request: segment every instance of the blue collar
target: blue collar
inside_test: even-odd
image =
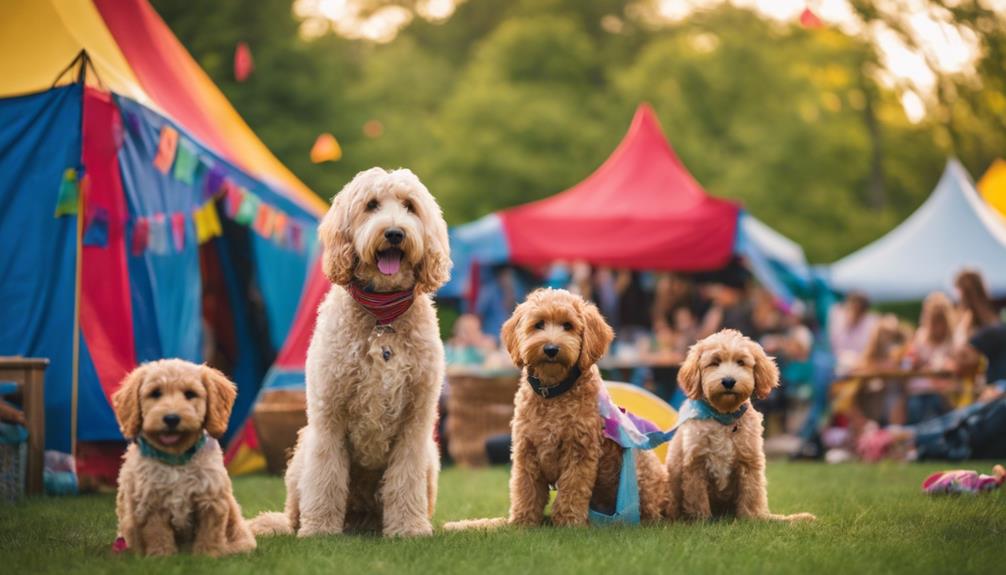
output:
[[[149,443],[141,436],[136,438],[136,442],[142,456],[154,459],[166,464],[178,466],[187,464],[195,455],[207,442],[207,435],[204,431],[194,445],[184,452],[179,454],[168,453],[155,447]]]
[[[744,415],[748,408],[748,403],[742,404],[738,410],[734,412],[725,414],[717,411],[704,400],[693,400],[689,399],[684,402],[679,412],[679,418],[676,427],[689,420],[707,420],[711,419],[715,420],[721,424],[727,426],[736,424],[740,418]]]

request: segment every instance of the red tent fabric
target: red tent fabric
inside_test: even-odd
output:
[[[637,110],[628,132],[615,151],[602,166],[581,183],[555,196],[499,212],[510,249],[510,261],[526,265],[547,264],[558,260],[586,262],[613,267],[658,270],[693,271],[716,269],[726,264],[731,257],[739,210],[738,204],[709,196],[688,172],[665,137],[651,106],[642,103]]]

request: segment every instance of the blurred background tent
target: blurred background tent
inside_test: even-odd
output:
[[[267,369],[291,326],[315,241],[313,228],[326,206],[268,151],[145,0],[41,1],[3,3],[0,7],[0,240],[7,248],[0,252],[0,292],[4,321],[0,323],[0,354],[50,358],[46,381],[46,448],[67,452],[77,447],[79,467],[104,460],[114,467],[94,470],[114,474],[115,459],[101,459],[92,442],[122,441],[109,401],[124,375],[138,363],[169,356],[220,366],[240,386],[228,437],[245,420]]]
[[[800,247],[743,211],[737,203],[709,196],[689,173],[662,132],[659,122],[650,105],[640,104],[627,133],[610,157],[591,175],[570,189],[545,199],[496,212],[452,230],[452,258],[455,264],[451,282],[439,294],[444,297],[471,298],[474,290],[472,268],[507,263],[530,266],[561,262],[580,262],[623,269],[690,272],[715,270],[725,267],[734,256],[742,256],[753,272],[783,303],[792,303],[793,295],[777,271],[787,269],[790,277],[803,277],[807,263]]]
[[[854,290],[864,292],[874,301],[883,302],[921,301],[927,294],[936,291],[950,292],[954,275],[965,266],[981,271],[994,298],[1006,294],[1006,219],[979,196],[969,175],[957,159],[950,159],[940,180],[927,201],[900,225],[881,238],[832,265],[829,272],[829,284],[836,290],[845,292]]]

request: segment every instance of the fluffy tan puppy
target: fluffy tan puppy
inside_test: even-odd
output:
[[[521,385],[515,397],[515,413],[512,423],[513,445],[509,518],[453,522],[444,526],[448,530],[494,527],[506,523],[525,526],[538,525],[543,522],[550,486],[556,486],[557,495],[553,505],[552,522],[557,525],[583,526],[587,524],[589,507],[609,514],[614,511],[622,459],[622,448],[603,436],[603,424],[598,408],[598,394],[603,383],[595,363],[605,354],[613,338],[613,333],[595,306],[565,290],[543,289],[532,292],[502,327],[501,338],[515,364],[523,370]],[[636,459],[642,520],[652,521],[660,518],[666,495],[666,473],[652,451],[640,451]],[[535,391],[529,383],[529,377],[537,379],[545,391]],[[570,382],[572,386],[566,392],[556,391]]]
[[[768,505],[763,444],[763,417],[749,403],[752,395],[764,400],[778,384],[779,372],[774,360],[766,355],[760,345],[735,330],[726,329],[707,337],[691,347],[678,376],[679,385],[691,401],[703,401],[724,419],[692,419],[682,423],[670,444],[666,462],[669,479],[669,494],[665,515],[672,520],[681,519],[702,520],[717,516],[734,516],[740,518],[790,520],[814,519],[813,515],[806,513],[784,516],[770,514]]]
[[[170,358],[142,365],[129,374],[113,397],[115,410],[123,435],[137,440],[127,448],[118,481],[117,506],[118,528],[127,548],[144,555],[172,555],[182,546],[190,545],[193,553],[216,556],[255,550],[256,542],[232,493],[230,479],[224,466],[222,451],[216,439],[225,433],[236,393],[235,386],[218,370]]]
[[[308,425],[302,430],[286,474],[287,499],[284,513],[262,514],[251,523],[256,533],[289,533],[295,531],[300,536],[335,534],[347,531],[377,531],[389,536],[415,536],[432,534],[431,517],[435,503],[439,461],[433,437],[437,403],[444,374],[444,355],[431,294],[449,278],[450,261],[447,228],[433,196],[411,171],[374,168],[360,173],[336,196],[318,231],[324,248],[323,269],[333,285],[320,307],[306,363]],[[365,306],[361,299],[399,298],[410,301],[390,323],[378,326],[380,311]]]

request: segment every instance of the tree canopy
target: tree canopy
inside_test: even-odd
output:
[[[319,195],[329,198],[359,170],[375,165],[413,168],[439,199],[452,226],[496,210],[557,193],[586,177],[608,156],[623,135],[639,101],[652,103],[671,142],[688,168],[711,194],[738,200],[756,216],[802,244],[813,261],[832,261],[882,235],[923,201],[935,184],[948,154],[957,154],[972,173],[981,173],[1006,145],[1006,25],[1002,18],[975,1],[928,0],[978,36],[982,51],[973,72],[941,76],[927,116],[915,125],[906,118],[896,90],[882,82],[877,49],[868,37],[850,36],[834,27],[810,28],[765,19],[757,13],[725,4],[672,23],[654,21],[645,2],[558,0],[467,0],[448,18],[437,23],[416,18],[388,44],[346,39],[331,33],[311,40],[301,36],[290,0],[224,1],[194,6],[185,0],[154,0],[155,8],[268,146]],[[345,152],[339,163],[311,164],[308,153],[318,133],[332,132]],[[234,80],[232,61],[235,45],[242,40],[251,46],[256,71],[242,84]],[[870,0],[850,2],[865,22],[881,21],[896,29],[905,23]],[[370,0],[371,9],[387,3],[415,10],[416,2]]]

